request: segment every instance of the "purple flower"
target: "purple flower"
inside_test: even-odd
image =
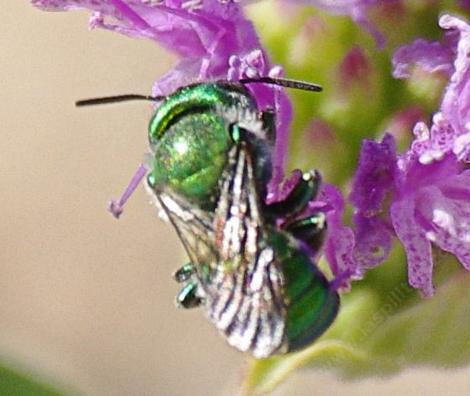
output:
[[[367,270],[383,262],[390,252],[392,243],[392,228],[390,220],[384,214],[386,210],[385,205],[386,200],[394,187],[394,177],[397,165],[396,161],[395,144],[392,136],[387,135],[382,143],[377,143],[373,141],[364,141],[350,199],[356,209],[353,218],[354,228],[343,225],[343,218],[345,203],[341,192],[334,186],[327,184],[322,185],[318,200],[309,204],[309,212],[321,211],[326,214],[328,229],[324,248],[325,256],[334,275],[333,286],[337,289],[349,290],[351,281],[361,279]]]
[[[433,265],[431,251],[431,243],[455,255],[466,269],[470,269],[470,170],[465,171],[453,154],[448,154],[444,159],[425,165],[419,162],[417,156],[406,158],[407,154],[398,161],[400,169],[396,179],[396,191],[390,210],[390,214],[396,234],[404,246],[407,253],[409,281],[412,286],[421,289],[425,296],[433,295],[432,274]]]
[[[417,139],[414,144],[420,147],[420,162],[427,163],[443,157],[449,152],[453,152],[459,160],[470,162],[470,59],[468,55],[470,51],[470,26],[464,21],[456,17],[445,15],[440,18],[439,23],[442,28],[448,30],[443,43],[425,41],[420,39],[408,46],[401,47],[395,54],[393,61],[395,78],[406,78],[410,76],[411,65],[415,64],[422,69],[429,72],[441,71],[447,73],[450,78],[444,94],[439,112],[435,114],[430,130],[423,124],[416,125],[415,132]]]
[[[454,255],[466,269],[470,271],[470,171],[464,163],[469,160],[470,146],[470,47],[470,26],[460,19],[446,15],[440,18],[440,26],[449,30],[443,44],[417,40],[411,45],[400,48],[394,55],[394,76],[398,78],[410,77],[410,64],[416,64],[427,72],[440,71],[449,74],[449,82],[446,88],[439,112],[434,115],[430,130],[423,122],[418,122],[413,129],[414,139],[409,149],[401,155],[396,155],[395,141],[391,135],[386,135],[382,142],[364,141],[361,152],[359,166],[355,175],[351,199],[354,209],[356,252],[367,252],[367,245],[384,254],[380,259],[384,259],[390,248],[390,238],[394,233],[404,246],[407,258],[409,282],[412,286],[421,290],[424,296],[431,296],[434,291],[432,280],[433,264],[431,246],[434,245]],[[356,257],[360,266],[377,264],[368,254]]]
[[[360,246],[369,244],[385,253],[379,260],[383,260],[390,249],[390,239],[394,232],[403,245],[407,254],[409,282],[412,286],[421,290],[424,296],[433,295],[432,274],[433,266],[431,250],[431,243],[455,255],[465,268],[470,270],[470,170],[466,170],[453,154],[449,153],[444,157],[427,164],[421,163],[419,159],[422,153],[420,146],[413,144],[411,148],[402,155],[397,156],[395,152],[395,143],[392,135],[386,135],[382,142],[365,141],[361,151],[361,159],[355,178],[351,200],[355,209],[356,237],[356,251],[368,251]]]
[[[87,9],[91,11],[90,28],[103,28],[133,37],[150,39],[177,53],[184,60],[153,84],[153,95],[168,95],[178,88],[198,81],[219,80],[236,80],[246,77],[269,76],[273,77],[282,75],[282,68],[271,66],[267,56],[259,41],[252,23],[246,19],[240,6],[232,2],[225,2],[214,0],[163,0],[159,1],[143,0],[32,0],[32,4],[42,9],[52,11],[60,11],[76,9]],[[273,154],[273,176],[269,187],[270,201],[277,198],[279,184],[284,176],[284,166],[286,162],[288,141],[288,130],[291,118],[291,104],[286,94],[278,87],[255,84],[248,86],[255,97],[260,109],[270,108],[276,111],[277,136]],[[122,212],[123,199],[120,203],[112,202],[110,208],[117,217]]]

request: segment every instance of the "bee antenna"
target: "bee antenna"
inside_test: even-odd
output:
[[[322,91],[322,86],[312,83],[297,80],[275,77],[263,76],[265,77],[248,78],[244,78],[239,80],[240,84],[262,83],[274,85],[289,88],[314,92],[318,92]]]
[[[104,97],[93,98],[89,99],[79,100],[74,104],[78,107],[94,105],[106,104],[115,103],[134,100],[141,100],[154,101],[154,102],[163,100],[167,97],[163,96],[154,96],[135,94],[122,94],[124,95],[119,95]]]

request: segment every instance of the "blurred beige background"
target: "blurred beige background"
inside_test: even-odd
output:
[[[108,198],[119,195],[142,158],[147,146],[146,130],[151,108],[142,102],[77,110],[73,105],[75,99],[120,93],[149,93],[152,81],[176,62],[151,42],[139,41],[102,31],[87,31],[87,14],[80,12],[54,14],[39,12],[24,1],[2,3],[0,45],[0,118],[1,122],[0,153],[0,357],[29,372],[41,374],[84,395],[235,395],[245,367],[245,357],[227,346],[205,319],[201,311],[184,312],[174,309],[173,299],[178,287],[169,276],[185,259],[172,228],[158,220],[142,188],[134,195],[120,221],[114,220],[105,209]],[[330,374],[302,371],[277,390],[275,395],[391,395],[470,394],[470,369],[456,371],[417,370],[392,378],[342,384]]]

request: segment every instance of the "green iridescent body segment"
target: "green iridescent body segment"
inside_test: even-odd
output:
[[[227,139],[223,121],[217,114],[205,113],[194,113],[189,116],[182,118],[170,126],[165,135],[165,139],[155,148],[155,159],[153,163],[153,175],[157,184],[164,185],[171,185],[175,191],[198,203],[208,202],[213,195],[213,188],[217,185],[226,161],[226,153],[229,147],[229,143]]]
[[[238,106],[244,108],[251,108],[255,105],[253,100],[242,86],[231,84],[198,84],[182,88],[169,97],[157,110],[151,120],[149,128],[149,141],[155,147],[151,178],[153,183],[168,186],[194,203],[209,209],[215,204],[211,200],[216,194],[216,189],[226,161],[226,154],[231,144],[231,140],[227,132],[226,121],[213,110],[219,105],[228,106]]]
[[[289,351],[300,349],[309,344],[327,329],[336,316],[339,305],[339,295],[330,289],[329,284],[325,277],[312,263],[309,257],[282,234],[278,232],[271,234],[269,239],[277,254],[277,258],[282,264],[282,271],[284,278],[284,297],[287,308],[286,327],[286,335]]]
[[[222,104],[228,106],[236,106],[256,108],[255,102],[249,93],[242,85],[229,83],[201,83],[187,86],[179,89],[165,100],[158,108],[151,119],[149,129],[149,138],[151,143],[155,143],[159,141],[166,132],[170,124],[174,122],[177,118],[189,113],[210,109],[214,109],[217,104]]]
[[[270,156],[274,125],[271,113],[260,113],[251,97],[241,85],[222,83],[211,83],[185,87],[169,97],[156,112],[150,125],[150,139],[154,156],[149,184],[158,202],[175,228],[191,260],[174,274],[175,279],[183,285],[177,297],[177,304],[185,309],[203,305],[209,318],[232,346],[260,358],[301,349],[309,344],[328,328],[336,316],[339,306],[339,295],[331,289],[328,281],[315,265],[301,245],[318,246],[326,225],[324,215],[318,212],[299,219],[299,215],[318,190],[319,178],[315,172],[305,173],[291,192],[282,202],[271,205],[265,204],[266,186],[270,176]],[[280,218],[284,219],[282,226],[276,221]]]

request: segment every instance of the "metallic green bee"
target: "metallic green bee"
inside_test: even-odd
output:
[[[149,136],[152,154],[151,172],[147,175],[147,183],[156,201],[176,230],[191,260],[173,275],[183,286],[176,298],[179,307],[190,308],[203,305],[209,318],[232,346],[242,351],[250,351],[254,357],[261,358],[302,349],[322,334],[333,322],[339,307],[339,296],[313,262],[304,246],[319,247],[326,224],[324,214],[318,213],[298,219],[308,202],[316,196],[320,179],[315,171],[304,173],[295,186],[284,200],[269,205],[265,203],[268,182],[271,176],[271,149],[275,138],[274,113],[270,111],[259,111],[255,100],[244,85],[260,82],[316,91],[317,86],[284,79],[261,78],[242,80],[238,83],[223,81],[185,86],[167,97],[149,98],[163,101],[150,121]],[[138,98],[132,94],[123,96],[82,101],[80,105]]]

